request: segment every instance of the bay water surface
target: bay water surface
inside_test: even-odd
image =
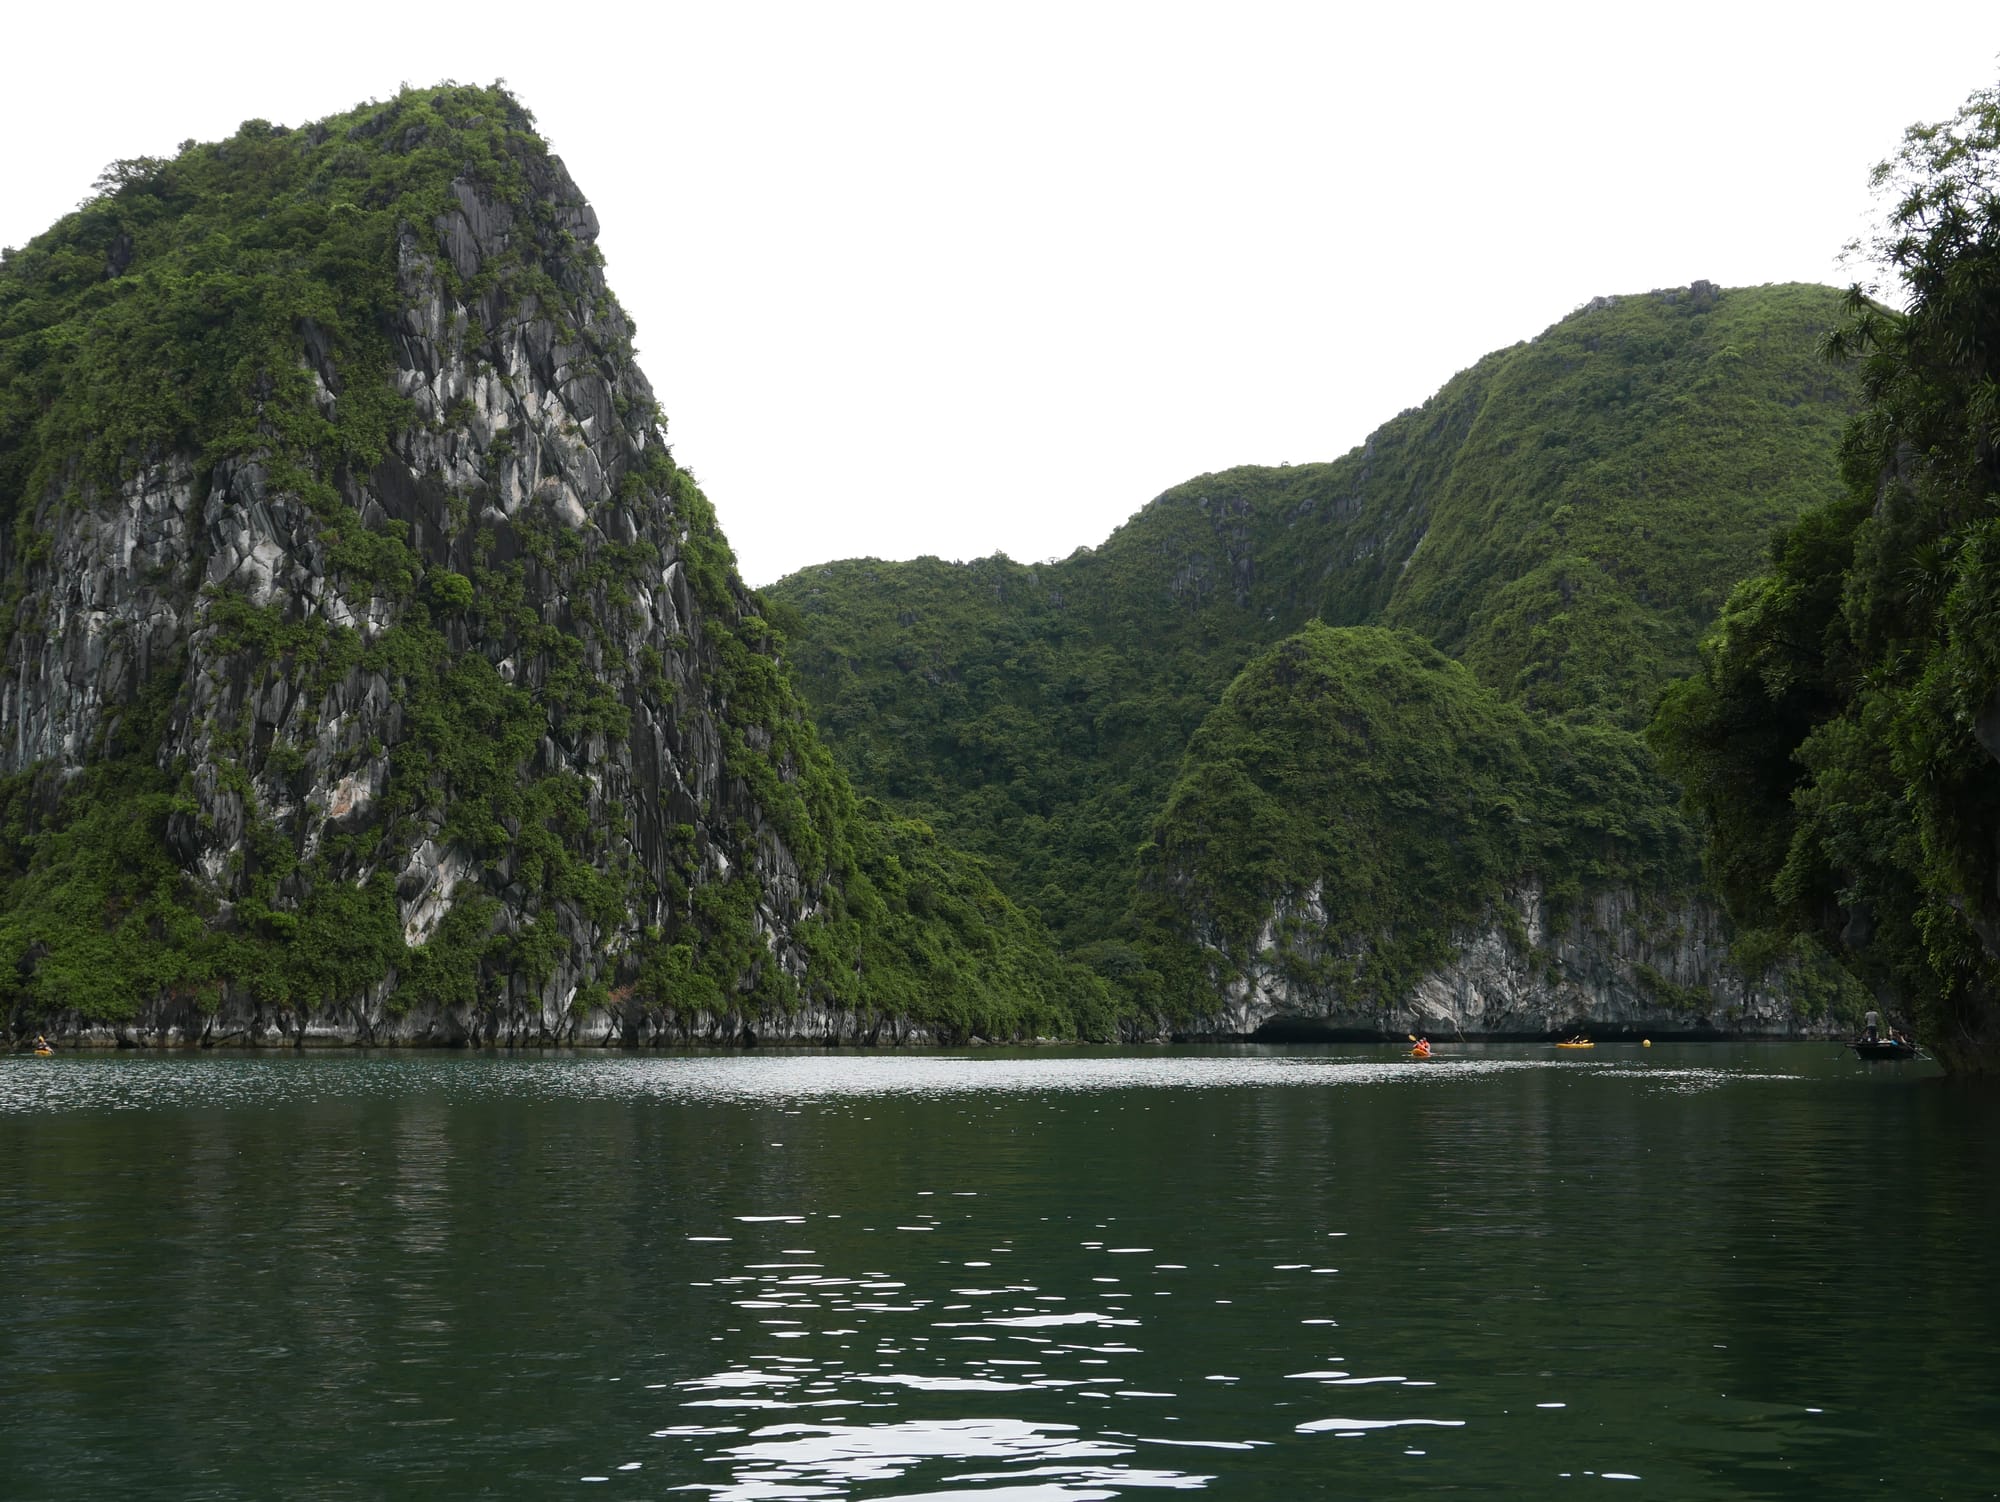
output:
[[[74,1056],[0,1063],[0,1498],[666,1497],[1067,1502],[1198,1491],[1235,1499],[1621,1491],[1669,1498],[2000,1495],[2000,1098],[1916,1064],[1864,1065],[1832,1045],[1601,1046],[1587,1054],[1460,1045],[1421,1065],[1375,1047],[700,1055],[346,1053]]]

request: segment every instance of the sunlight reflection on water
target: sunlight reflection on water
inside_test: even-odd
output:
[[[228,1055],[207,1054],[81,1055],[0,1061],[0,1113],[248,1105],[438,1095],[451,1099],[484,1098],[786,1102],[881,1096],[930,1097],[1034,1093],[1442,1084],[1535,1070],[1634,1078],[1659,1088],[1684,1092],[1793,1076],[1722,1069],[1651,1067],[1624,1062],[1495,1057],[1436,1058],[1419,1065],[1400,1058],[1160,1054],[1085,1056],[780,1053],[716,1056],[428,1054],[280,1052]]]
[[[848,1497],[1108,1499],[1139,1490],[1200,1490],[1218,1478],[1167,1463],[1187,1450],[1252,1453],[1279,1441],[1231,1431],[1245,1416],[1226,1417],[1206,1384],[1177,1377],[1188,1357],[1176,1347],[1193,1312],[1174,1313],[1176,1305],[1232,1305],[1214,1293],[1245,1294],[1242,1271],[1215,1263],[1131,1261],[1154,1245],[1109,1245],[1104,1237],[1077,1238],[1070,1214],[987,1226],[988,1199],[960,1192],[940,1200],[924,1189],[917,1197],[952,1209],[929,1225],[968,1246],[1000,1239],[1018,1278],[966,1285],[960,1257],[913,1258],[892,1277],[830,1262],[766,1262],[758,1250],[707,1240],[696,1244],[719,1263],[691,1283],[744,1312],[718,1351],[723,1367],[674,1382],[681,1411],[778,1422],[754,1429],[681,1423],[654,1429],[651,1437],[674,1442],[665,1470],[727,1502],[785,1502]],[[1349,1439],[1409,1425],[1460,1428],[1463,1420],[1427,1416],[1431,1381],[1280,1365],[1257,1379],[1267,1401],[1288,1410],[1317,1388],[1367,1389],[1378,1411],[1370,1418],[1285,1417],[1278,1432]],[[843,1216],[732,1216],[746,1234],[809,1240],[818,1247],[858,1233]],[[1322,1344],[1334,1322],[1310,1315],[1294,1321],[1285,1351],[1339,1362]],[[1266,1269],[1313,1287],[1334,1270],[1295,1260]],[[851,1255],[873,1258],[892,1241],[849,1243]],[[1153,1435],[1110,1426],[1137,1414]],[[775,1341],[793,1339],[800,1354],[776,1354]],[[702,1479],[712,1465],[727,1468],[727,1482]],[[1300,1242],[1341,1233],[1299,1228]],[[1160,1435],[1187,1420],[1193,1434]],[[964,1470],[982,1460],[1004,1469]],[[1049,1415],[1074,1410],[1080,1423]]]
[[[731,1464],[734,1483],[711,1492],[723,1502],[829,1495],[829,1489],[895,1481],[929,1461],[1026,1460],[1044,1462],[1024,1471],[948,1475],[937,1478],[945,1483],[1044,1478],[1031,1488],[981,1488],[976,1496],[1111,1497],[1116,1492],[1094,1489],[1107,1484],[1200,1488],[1209,1478],[1177,1472],[1152,1472],[1102,1464],[1132,1454],[1132,1445],[1082,1437],[1073,1425],[1038,1425],[1011,1419],[981,1418],[943,1421],[911,1421],[873,1425],[781,1425],[758,1430],[747,1443],[732,1446],[711,1458]],[[951,1494],[931,1491],[911,1495],[935,1498]]]

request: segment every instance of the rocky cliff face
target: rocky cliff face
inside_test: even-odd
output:
[[[524,207],[475,182],[455,179],[451,211],[399,228],[391,380],[409,406],[376,464],[313,477],[339,493],[336,526],[259,452],[206,465],[196,451],[161,451],[115,490],[38,496],[31,530],[47,542],[37,559],[8,561],[21,588],[0,707],[0,769],[74,775],[100,747],[108,724],[165,670],[179,678],[156,750],[157,765],[186,769],[185,799],[167,824],[172,853],[221,915],[253,890],[252,833],[304,864],[325,857],[317,879],[359,884],[388,872],[404,945],[421,950],[472,892],[495,901],[488,921],[501,935],[540,930],[549,958],[539,975],[497,974],[488,1027],[505,1036],[565,1037],[607,1024],[573,1007],[590,982],[613,983],[643,931],[668,923],[671,885],[749,867],[761,888],[754,921],[778,968],[802,977],[804,961],[790,935],[819,894],[742,780],[724,775],[723,707],[708,688],[713,606],[747,615],[742,597],[698,602],[683,554],[688,528],[668,468],[647,465],[664,444],[650,387],[629,361],[630,331],[588,255],[598,223],[557,161],[528,161]],[[559,794],[587,834],[570,854],[648,897],[610,910],[528,879],[518,851],[488,859],[450,805],[473,788],[418,785],[408,674],[378,650],[417,609],[443,641],[446,671],[517,702],[459,728],[522,742],[510,782]],[[222,995],[154,998],[138,1024],[208,1035],[464,1033],[450,1006],[387,1017],[396,975],[354,995],[271,999],[225,982]],[[438,595],[402,597],[409,580],[359,576],[340,567],[341,523],[406,549],[405,574],[512,583],[521,620],[481,620]],[[331,417],[357,377],[306,327],[295,354],[320,410]],[[321,654],[273,654],[272,632],[338,642],[352,661],[330,666]],[[547,689],[563,671],[576,672],[596,713],[577,713]],[[295,867],[267,903],[305,899],[311,880]]]
[[[1541,884],[1529,880],[1508,893],[1504,914],[1454,933],[1455,956],[1422,976],[1401,1001],[1386,1006],[1357,1001],[1350,991],[1307,978],[1327,957],[1323,940],[1329,918],[1315,892],[1274,912],[1260,936],[1256,960],[1221,984],[1222,1005],[1191,1030],[1213,1036],[1341,1036],[1401,1038],[1410,1033],[1487,1039],[1538,1038],[1583,1032],[1598,1036],[1845,1037],[1848,1025],[1829,1010],[1800,1005],[1810,979],[1796,962],[1754,982],[1732,963],[1727,919],[1714,904],[1680,895],[1647,898],[1627,887],[1596,892],[1581,911],[1553,919]],[[1826,974],[1823,987],[1837,988],[1838,978]]]
[[[189,366],[196,393],[121,444],[99,444],[70,413],[105,376],[111,347],[0,434],[13,490],[0,558],[12,614],[0,700],[0,757],[11,813],[6,951],[14,1016],[91,1038],[274,1041],[909,1039],[927,1025],[865,998],[869,913],[848,899],[867,858],[854,804],[814,740],[699,490],[671,458],[652,391],[632,360],[632,327],[604,284],[593,212],[514,102],[496,90],[443,90],[288,133],[253,122],[235,141],[131,168],[122,187],[8,263],[2,330],[62,308],[87,343],[104,308],[134,307],[124,339],[158,355],[121,401]],[[90,818],[136,830],[126,873],[92,869]],[[229,201],[271,196],[227,230],[187,228]],[[21,388],[34,350],[16,341],[0,367]],[[100,289],[62,302],[79,259]],[[200,361],[225,342],[238,363],[222,375]],[[253,237],[298,230],[273,253]],[[888,874],[865,897],[898,901]]]
[[[1233,1035],[1294,1031],[1401,1037],[1405,1032],[1540,1037],[1560,1029],[1678,1034],[1794,1035],[1858,1015],[1859,988],[1812,946],[1778,952],[1775,938],[1753,935],[1746,951],[1703,886],[1687,833],[1641,742],[1613,728],[1550,722],[1498,697],[1459,663],[1408,632],[1315,624],[1250,662],[1196,734],[1140,861],[1157,989],[1200,1032]]]

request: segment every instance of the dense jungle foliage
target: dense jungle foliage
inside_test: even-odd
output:
[[[1842,448],[1846,492],[1805,513],[1773,547],[1765,571],[1737,587],[1702,651],[1700,671],[1666,695],[1652,736],[1687,789],[1725,893],[1742,919],[1818,936],[1887,996],[1949,1068],[2000,1072],[2000,663],[2000,90],[1984,90],[1949,121],[1914,127],[1875,179],[1894,204],[1874,253],[1907,301],[1897,314],[1856,292],[1829,348],[1858,365],[1865,404]]]
[[[1543,885],[1547,913],[1558,920],[1590,891],[1618,883],[1646,891],[1688,887],[1698,874],[1693,843],[1643,745],[1620,729],[1550,721],[1503,700],[1462,665],[1412,633],[1376,627],[1331,627],[1315,622],[1247,665],[1196,734],[1140,859],[1142,949],[1164,976],[1185,977],[1164,995],[1172,1011],[1202,984],[1198,965],[1174,939],[1194,931],[1228,971],[1240,973],[1261,954],[1298,982],[1382,1007],[1393,1004],[1427,971],[1451,959],[1453,931],[1484,920],[1528,871]]]
[[[858,784],[989,859],[1002,886],[1039,910],[1076,951],[1102,956],[1106,936],[1133,937],[1137,860],[1197,729],[1250,658],[1311,622],[1396,625],[1456,656],[1497,700],[1554,721],[1624,737],[1620,765],[1651,767],[1636,738],[1662,685],[1694,664],[1696,641],[1735,579],[1754,568],[1771,531],[1838,490],[1837,446],[1859,383],[1816,351],[1841,314],[1835,290],[1794,285],[1724,290],[1699,282],[1688,288],[1594,301],[1531,341],[1490,355],[1335,462],[1204,475],[1159,497],[1100,546],[1051,564],[848,561],[807,569],[766,590],[825,736]],[[1578,817],[1605,826],[1650,818],[1667,792],[1647,770],[1637,804],[1586,801]],[[1253,859],[1207,886],[1266,890]]]
[[[52,517],[97,506],[140,469],[178,455],[193,464],[200,495],[219,465],[261,464],[271,491],[310,509],[333,578],[389,606],[394,624],[373,634],[197,586],[203,559],[184,559],[188,614],[210,657],[262,690],[281,678],[316,696],[358,673],[384,675],[408,733],[388,748],[389,782],[372,821],[308,849],[266,815],[268,789],[293,799],[308,747],[260,743],[241,726],[202,726],[215,758],[196,766],[163,750],[176,706],[188,703],[188,653],[153,663],[130,703],[106,714],[76,776],[27,765],[0,783],[0,997],[21,1014],[118,1020],[163,995],[213,1007],[226,987],[303,1010],[394,982],[394,1004],[490,1005],[509,978],[540,984],[564,943],[558,911],[605,934],[669,896],[671,917],[577,995],[577,1007],[606,1003],[611,983],[670,1011],[821,1003],[928,1024],[946,1036],[1104,1032],[1109,994],[1095,976],[1059,959],[1038,923],[921,823],[859,801],[820,744],[702,494],[659,442],[622,482],[621,501],[657,525],[622,545],[523,519],[507,550],[474,524],[483,495],[449,496],[450,535],[427,554],[402,524],[366,520],[354,489],[417,417],[394,384],[399,258],[412,245],[462,309],[469,357],[498,361],[497,326],[540,315],[612,383],[629,370],[631,325],[602,286],[597,249],[572,238],[548,192],[555,169],[529,115],[502,89],[416,89],[297,130],[252,120],[230,140],[112,165],[84,206],[0,263],[0,557],[10,661],[19,635],[47,629],[27,601],[47,570]],[[803,995],[757,929],[756,832],[684,825],[683,860],[665,895],[621,852],[621,824],[587,816],[588,786],[575,772],[537,772],[539,746],[624,738],[641,703],[663,714],[673,693],[657,654],[625,651],[617,621],[671,539],[704,612],[698,679],[747,810],[787,841],[820,900],[794,937],[810,958]],[[407,944],[388,856],[428,832],[475,858],[470,884],[428,943]],[[242,798],[247,825],[221,889],[174,855],[174,821],[194,818],[196,778]],[[521,216],[513,247],[466,282],[439,238],[458,184],[471,184]],[[578,633],[552,628],[535,586],[585,604]],[[735,839],[736,871],[720,881],[703,845]],[[507,928],[495,921],[503,893],[533,921]],[[653,429],[657,412],[623,410],[620,417]],[[524,665],[509,682],[494,667],[503,655]]]

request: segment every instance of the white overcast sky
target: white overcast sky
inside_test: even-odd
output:
[[[667,411],[676,454],[703,481],[752,584],[834,557],[1056,557],[1095,543],[1168,485],[1233,464],[1331,459],[1487,351],[1534,335],[1590,297],[1690,282],[1846,281],[1838,251],[1871,222],[1867,175],[1913,121],[1941,119],[2000,76],[2000,3],[1981,3],[1369,4],[858,3],[554,4],[152,4],[10,6],[0,104],[0,244],[22,244],[85,196],[104,163],[229,134],[246,117],[297,125],[412,84],[504,78],[531,110],[599,213],[612,286],[638,322],[640,358]]]

